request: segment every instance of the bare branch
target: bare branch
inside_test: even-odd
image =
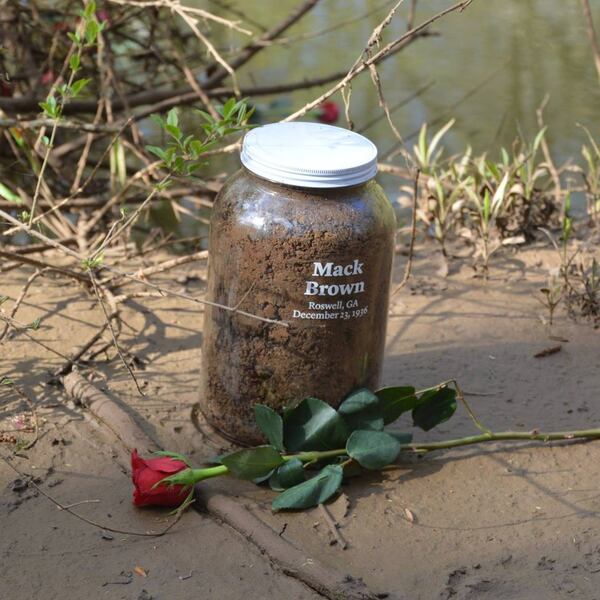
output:
[[[589,0],[581,0],[583,13],[586,23],[586,29],[591,48],[593,53],[595,66],[599,78],[600,80],[600,49],[594,26]]]
[[[373,64],[376,64],[391,52],[401,47],[436,21],[450,13],[463,10],[471,4],[473,0],[464,0],[436,14],[408,32],[395,40],[389,43],[371,57],[363,61],[351,69],[343,79],[334,86],[314,100],[308,103],[302,108],[285,118],[282,122],[289,122],[301,117],[321,104],[335,93],[343,88],[358,75]]]

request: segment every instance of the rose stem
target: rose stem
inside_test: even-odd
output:
[[[492,432],[443,441],[419,444],[401,444],[401,451],[409,451],[420,453],[495,441],[549,441],[583,439],[600,439],[600,429],[546,432],[524,432],[510,431],[494,433]],[[296,454],[282,455],[283,461],[289,461],[296,458],[304,462],[311,462],[326,458],[347,455],[347,449],[334,449],[336,450],[303,452]],[[229,469],[223,464],[218,466],[192,470],[196,482],[210,478],[229,474]]]
[[[406,444],[402,445],[402,450],[408,451],[423,452],[469,445],[494,441],[520,440],[535,441],[548,441],[582,439],[595,439],[600,438],[600,429],[590,429],[586,430],[565,431],[545,432],[521,432],[511,431],[494,433],[492,432],[450,440],[438,442],[419,444]]]

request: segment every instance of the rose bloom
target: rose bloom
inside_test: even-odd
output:
[[[329,124],[337,122],[339,115],[339,107],[335,102],[331,101],[326,101],[319,105],[318,109],[317,118],[321,123]]]
[[[43,85],[48,85],[54,82],[55,78],[55,76],[54,72],[50,69],[49,69],[42,74],[40,78],[40,83]]]
[[[0,96],[5,97],[10,97],[12,96],[12,92],[11,85],[7,82],[3,80],[0,77]]]
[[[132,480],[135,487],[133,494],[133,504],[137,506],[145,506],[149,505],[175,507],[181,505],[189,493],[189,487],[181,485],[170,485],[162,484],[154,487],[158,482],[167,477],[188,468],[184,462],[168,457],[158,457],[146,459],[140,457],[135,449],[131,452]]]

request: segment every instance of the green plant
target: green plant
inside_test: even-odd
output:
[[[430,142],[427,139],[427,123],[423,124],[420,130],[418,138],[418,143],[413,148],[413,155],[417,166],[423,174],[428,175],[432,173],[439,165],[439,161],[443,153],[443,147],[438,147],[443,137],[455,123],[455,119],[451,119],[434,134]]]
[[[431,232],[435,240],[440,244],[443,255],[448,256],[446,244],[448,236],[456,221],[460,208],[457,204],[463,195],[463,183],[454,179],[452,171],[438,172],[434,171],[428,181],[429,192],[426,199],[426,211],[421,211],[422,218],[431,224]]]
[[[237,101],[232,98],[216,109],[221,118],[214,118],[203,111],[197,110],[205,122],[201,125],[205,136],[201,138],[193,134],[185,134],[180,125],[178,111],[174,108],[170,110],[165,118],[153,114],[153,120],[160,125],[168,137],[168,141],[164,147],[149,145],[146,150],[160,159],[160,167],[164,168],[167,172],[131,215],[121,206],[120,218],[109,230],[102,240],[83,262],[82,266],[87,270],[98,268],[103,263],[103,252],[110,242],[129,229],[157,195],[168,188],[174,177],[192,178],[197,176],[196,172],[208,163],[202,160],[204,155],[218,142],[227,135],[245,130],[248,126],[247,121],[252,112],[244,100]]]
[[[204,122],[201,127],[204,134],[202,138],[194,134],[186,134],[181,128],[177,109],[173,108],[168,112],[166,119],[158,115],[153,115],[153,119],[167,135],[168,141],[164,147],[153,145],[146,146],[146,150],[159,158],[170,173],[182,176],[194,176],[200,167],[207,165],[202,159],[203,155],[225,136],[242,131],[248,128],[247,122],[254,109],[248,109],[247,101],[231,98],[222,106],[216,108],[219,118],[214,117],[202,110],[195,109],[195,112],[201,116]]]
[[[567,193],[564,203],[561,224],[561,234],[560,238],[561,244],[561,268],[565,271],[568,267],[568,247],[573,231],[573,219],[571,215],[571,198],[570,193]]]
[[[522,194],[523,198],[529,203],[533,201],[534,192],[539,182],[543,179],[549,182],[550,178],[548,167],[545,163],[538,163],[536,159],[540,146],[548,128],[544,126],[536,134],[532,143],[530,145],[521,138],[517,141],[512,163],[516,176],[523,187]]]
[[[496,223],[497,218],[504,206],[506,198],[507,186],[510,180],[509,172],[505,172],[500,182],[493,191],[493,196],[490,190],[489,184],[486,184],[483,190],[483,198],[474,185],[467,184],[465,188],[471,199],[474,209],[472,213],[481,246],[480,249],[483,265],[484,278],[487,279],[489,271],[489,261],[493,253],[497,251],[501,246],[500,242],[496,243],[492,248],[491,243],[491,235]]]
[[[576,168],[583,178],[586,191],[587,209],[587,213],[592,222],[596,223],[600,212],[600,148],[595,141],[588,129],[580,125],[586,133],[590,145],[583,144],[581,152],[585,162],[587,170],[585,171],[580,168]]]
[[[547,308],[549,313],[548,324],[552,325],[556,309],[564,297],[565,286],[562,281],[558,281],[556,277],[552,277],[547,287],[542,288],[539,290],[543,297],[537,299]]]
[[[91,80],[87,78],[75,79],[81,68],[81,61],[84,50],[96,44],[99,36],[106,26],[106,22],[100,23],[96,16],[96,4],[94,0],[90,0],[83,10],[79,10],[80,21],[75,31],[68,32],[67,34],[72,43],[68,57],[69,70],[66,83],[55,84],[51,89],[45,101],[39,104],[43,111],[45,117],[53,121],[50,137],[44,135],[41,139],[46,148],[42,164],[39,168],[38,176],[33,198],[31,210],[28,215],[29,226],[31,226],[35,215],[37,203],[44,178],[44,174],[53,146],[59,123],[62,118],[65,105],[71,100],[78,97]]]
[[[479,169],[484,181],[491,183],[493,188],[499,185],[502,178],[508,173],[509,181],[506,187],[506,196],[503,202],[501,211],[497,214],[495,226],[500,238],[526,241],[534,238],[537,227],[549,225],[559,209],[556,198],[560,196],[561,190],[553,189],[557,182],[551,175],[550,167],[546,162],[538,160],[539,149],[544,140],[546,128],[542,127],[536,134],[532,142],[528,142],[522,137],[517,138],[510,154],[505,148],[501,148],[501,158],[500,162],[486,161],[484,173]]]
[[[581,257],[577,265],[574,265],[568,277],[568,285],[566,295],[566,302],[569,313],[573,318],[582,317],[591,321],[596,326],[600,326],[600,265],[596,258],[592,258],[591,262],[586,265],[585,261]]]

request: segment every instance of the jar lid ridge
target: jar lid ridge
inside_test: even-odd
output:
[[[260,177],[283,184],[312,188],[333,188],[357,185],[373,178],[377,171],[377,148],[370,140],[355,132],[338,127],[316,123],[304,122],[291,122],[266,125],[252,130],[244,137],[241,154],[241,162],[246,168]]]

